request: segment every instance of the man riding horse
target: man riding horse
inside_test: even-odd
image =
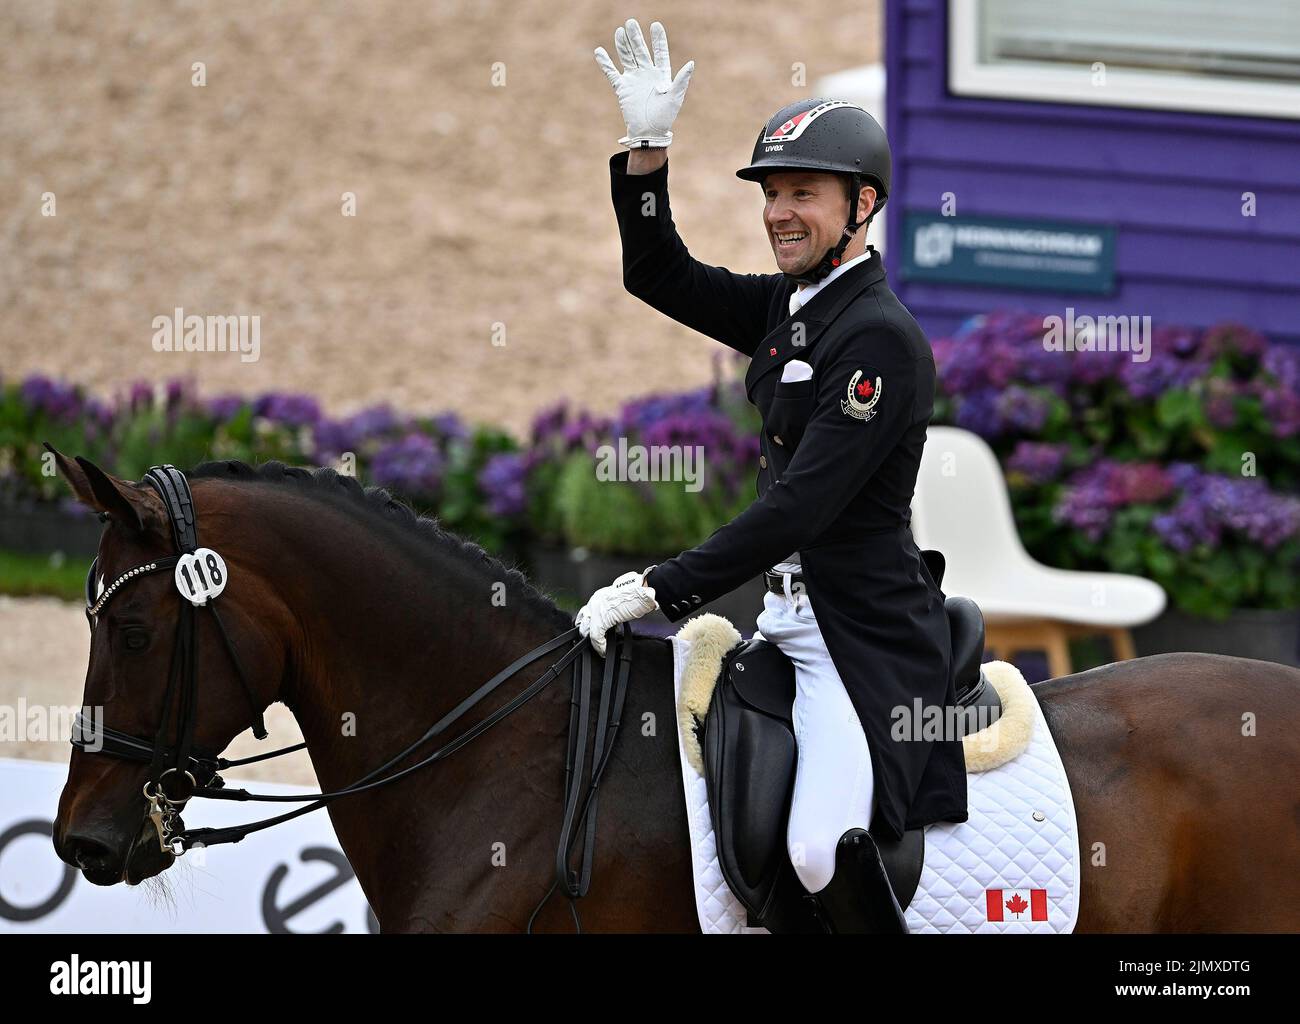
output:
[[[953,705],[950,641],[943,596],[909,532],[910,505],[933,406],[936,370],[927,336],[889,288],[880,256],[864,236],[890,189],[891,156],[884,131],[869,113],[853,103],[807,98],[784,107],[765,123],[740,178],[760,183],[765,199],[763,222],[779,274],[739,274],[694,260],[676,231],[669,207],[667,147],[694,65],[689,62],[672,77],[665,30],[654,22],[651,53],[634,19],[614,35],[622,73],[600,47],[595,57],[614,87],[628,128],[620,143],[629,149],[610,158],[612,194],[622,242],[625,287],[660,312],[752,358],[745,379],[748,398],[763,414],[756,501],[697,547],[596,591],[577,616],[578,627],[602,655],[607,629],[659,609],[674,623],[763,572],[768,588],[756,630],[790,656],[796,671],[795,726],[799,757],[786,841],[793,868],[826,926],[835,932],[906,929],[871,836],[899,838],[907,828],[968,819],[965,766],[960,738],[922,739],[920,728],[890,735],[897,714]]]

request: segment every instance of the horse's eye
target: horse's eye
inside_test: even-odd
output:
[[[144,651],[150,644],[150,633],[142,627],[128,627],[124,632],[124,645],[127,650],[134,651]]]

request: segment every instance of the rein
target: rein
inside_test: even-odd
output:
[[[556,880],[529,919],[528,928],[557,888],[572,902],[588,893],[593,866],[599,786],[620,728],[630,674],[632,633],[626,622],[616,630],[600,673],[599,700],[592,734],[592,681],[598,656],[576,626],[516,659],[466,697],[409,746],[355,782],[338,791],[275,796],[228,788],[218,772],[305,749],[304,742],[247,758],[229,760],[192,744],[197,715],[197,675],[194,615],[198,607],[209,607],[253,710],[253,731],[260,740],[268,735],[233,644],[212,602],[225,587],[225,563],[209,549],[198,547],[193,503],[184,474],[169,465],[151,468],[146,478],[163,497],[180,554],[133,567],[96,595],[94,588],[98,558],[87,575],[87,617],[93,631],[100,610],[124,584],[142,575],[173,569],[183,601],[159,731],[153,742],[75,717],[71,743],[80,750],[150,764],[152,770],[143,790],[162,850],[180,856],[190,849],[240,842],[248,835],[320,809],[341,798],[368,792],[405,778],[459,750],[542,692],[567,668],[571,674],[571,698],[564,775],[562,820],[556,856]],[[241,825],[222,828],[185,829],[179,813],[191,798],[271,803],[310,803],[293,811]],[[385,775],[449,729],[516,673],[566,644],[571,645],[539,678],[501,707],[411,765]],[[168,723],[178,690],[179,702],[176,742],[167,744]],[[572,849],[580,834],[583,840],[577,867],[571,866]],[[191,584],[196,575],[203,581],[196,590]],[[182,584],[186,568],[192,575]]]

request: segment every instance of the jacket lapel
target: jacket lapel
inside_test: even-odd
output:
[[[807,304],[772,328],[756,348],[745,378],[746,393],[751,396],[756,383],[769,372],[793,358],[801,358],[808,352],[829,326],[859,294],[883,280],[885,275],[880,254],[873,250],[871,257],[853,268],[817,293]]]

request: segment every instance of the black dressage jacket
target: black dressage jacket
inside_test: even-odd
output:
[[[624,282],[628,291],[671,318],[752,357],[745,379],[747,396],[763,415],[756,501],[696,547],[655,566],[647,578],[663,611],[673,623],[799,551],[805,586],[829,652],[866,732],[875,776],[874,834],[898,838],[904,829],[967,818],[966,774],[961,739],[942,739],[943,708],[955,704],[944,596],[922,561],[910,530],[910,506],[934,399],[936,373],[931,348],[923,331],[888,286],[878,252],[821,288],[794,316],[787,314],[795,283],[782,274],[738,274],[694,260],[679,236],[670,213],[666,166],[646,175],[628,175],[626,151],[610,159],[612,194],[622,242]],[[794,357],[812,365],[811,380],[782,383],[782,366]]]

